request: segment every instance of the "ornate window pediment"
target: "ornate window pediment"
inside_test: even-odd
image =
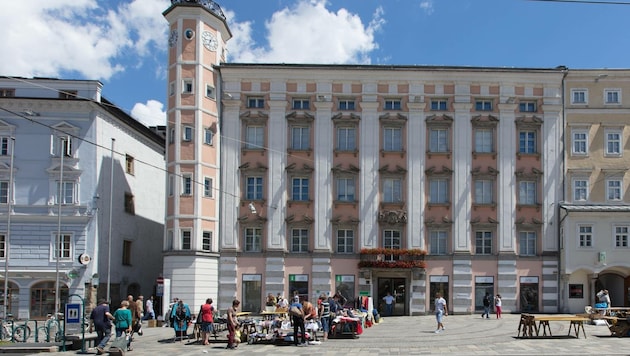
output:
[[[515,119],[515,124],[520,128],[538,128],[542,126],[543,120],[540,118],[536,116],[523,116]]]
[[[527,172],[523,169],[516,170],[515,172],[515,176],[520,179],[537,179],[541,176],[543,175],[543,171],[540,170],[536,168],[532,167],[531,172]]]
[[[331,120],[336,124],[346,124],[351,123],[355,124],[357,123],[361,120],[360,116],[354,113],[342,112],[340,112],[333,116],[332,116]]]
[[[381,124],[402,126],[403,125],[407,122],[407,117],[404,115],[400,113],[386,113],[378,117]]]
[[[451,126],[453,121],[453,117],[452,116],[444,115],[431,115],[427,117],[425,121],[427,125],[432,125],[430,126],[438,125],[442,125],[450,127]]]
[[[425,170],[425,174],[431,176],[451,176],[453,172],[453,170],[448,167],[444,166],[442,166],[442,168],[439,172],[435,166],[432,166]]]
[[[263,165],[259,162],[257,162],[255,167],[250,166],[250,162],[247,162],[238,167],[243,172],[266,172],[268,169],[268,167]]]
[[[249,124],[264,124],[267,122],[268,118],[268,114],[262,111],[258,110],[259,111],[253,111],[249,110],[240,114],[240,118],[244,123]]]
[[[407,211],[402,209],[392,210],[388,210],[382,209],[384,210],[379,211],[378,220],[379,222],[384,223],[391,225],[406,224],[407,222]]]
[[[498,125],[499,119],[496,117],[492,115],[478,115],[471,118],[471,124],[475,127],[495,127]]]
[[[312,122],[315,118],[316,117],[309,112],[303,111],[293,111],[285,116],[286,120],[293,123],[308,123]]]
[[[383,174],[398,175],[403,175],[407,173],[407,169],[398,165],[393,169],[390,170],[389,165],[385,165],[380,168],[379,169],[379,173]]]
[[[285,168],[286,171],[295,174],[309,174],[313,172],[314,168],[311,166],[307,164],[303,164],[302,167],[298,167],[296,163],[292,163]]]
[[[486,171],[485,172],[481,170],[481,167],[476,167],[472,170],[471,171],[471,175],[475,177],[482,177],[486,176],[491,177],[496,177],[499,173],[499,171],[494,168],[490,166],[488,166]]]
[[[355,166],[351,164],[348,164],[348,168],[343,168],[342,164],[339,164],[334,167],[331,168],[332,173],[336,175],[343,175],[348,174],[355,175],[359,173],[360,172],[360,168]]]

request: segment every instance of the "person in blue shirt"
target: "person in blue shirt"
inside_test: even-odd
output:
[[[383,301],[385,302],[385,316],[389,316],[393,315],[393,312],[395,299],[391,294],[390,292],[387,292],[387,296],[383,297]]]
[[[289,309],[295,307],[299,309],[302,313],[302,315],[292,315],[293,329],[294,331],[293,336],[294,346],[306,346],[306,336],[304,320],[304,316],[303,307],[301,303],[298,295],[294,296],[294,301],[291,305]],[[301,343],[298,343],[298,328],[301,333]]]

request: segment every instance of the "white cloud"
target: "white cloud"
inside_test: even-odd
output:
[[[370,63],[370,53],[379,47],[374,38],[374,33],[379,30],[384,22],[382,7],[376,10],[369,24],[365,25],[359,16],[343,8],[334,13],[326,8],[327,0],[301,0],[293,6],[285,8],[274,13],[271,19],[266,22],[268,47],[255,46],[251,39],[251,22],[238,23],[234,20],[230,25],[234,37],[228,45],[230,52],[230,61],[237,62],[300,63],[331,63],[335,64],[350,63]]]
[[[146,104],[140,103],[135,104],[131,111],[131,116],[142,123],[146,126],[151,126],[166,125],[166,112],[162,109],[164,109],[164,104],[158,101],[154,100],[149,100]]]
[[[424,10],[426,14],[430,15],[434,12],[433,5],[433,0],[422,0],[420,4],[420,8]]]

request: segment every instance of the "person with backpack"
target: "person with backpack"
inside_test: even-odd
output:
[[[484,314],[488,320],[489,318],[489,314],[492,303],[492,297],[490,293],[488,292],[487,291],[483,299],[484,312],[481,315],[482,319],[484,316]]]
[[[173,322],[173,326],[175,331],[175,340],[179,339],[180,341],[187,337],[187,332],[188,324],[191,319],[191,313],[188,305],[180,299],[177,304],[173,306],[172,315]]]
[[[298,295],[294,295],[294,301],[289,308],[289,312],[291,316],[293,325],[293,341],[295,346],[306,346],[306,335],[304,319],[305,317],[302,304],[300,303],[300,299]],[[301,343],[298,343],[298,328],[301,333]]]

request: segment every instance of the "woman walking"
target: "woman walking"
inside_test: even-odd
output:
[[[495,306],[497,319],[501,319],[502,315],[502,304],[501,295],[499,294],[497,294],[495,298]]]
[[[201,329],[203,341],[203,345],[209,345],[209,337],[213,330],[213,318],[214,308],[212,305],[213,301],[211,298],[207,298],[205,304],[201,306],[201,311],[200,309],[201,317]]]
[[[130,334],[132,330],[132,313],[128,308],[130,303],[126,300],[121,301],[121,308],[117,309],[113,314],[116,333],[116,337],[118,338],[123,336],[123,334],[127,337],[127,334]],[[132,351],[131,341],[131,337],[128,337],[127,340],[127,351]]]

